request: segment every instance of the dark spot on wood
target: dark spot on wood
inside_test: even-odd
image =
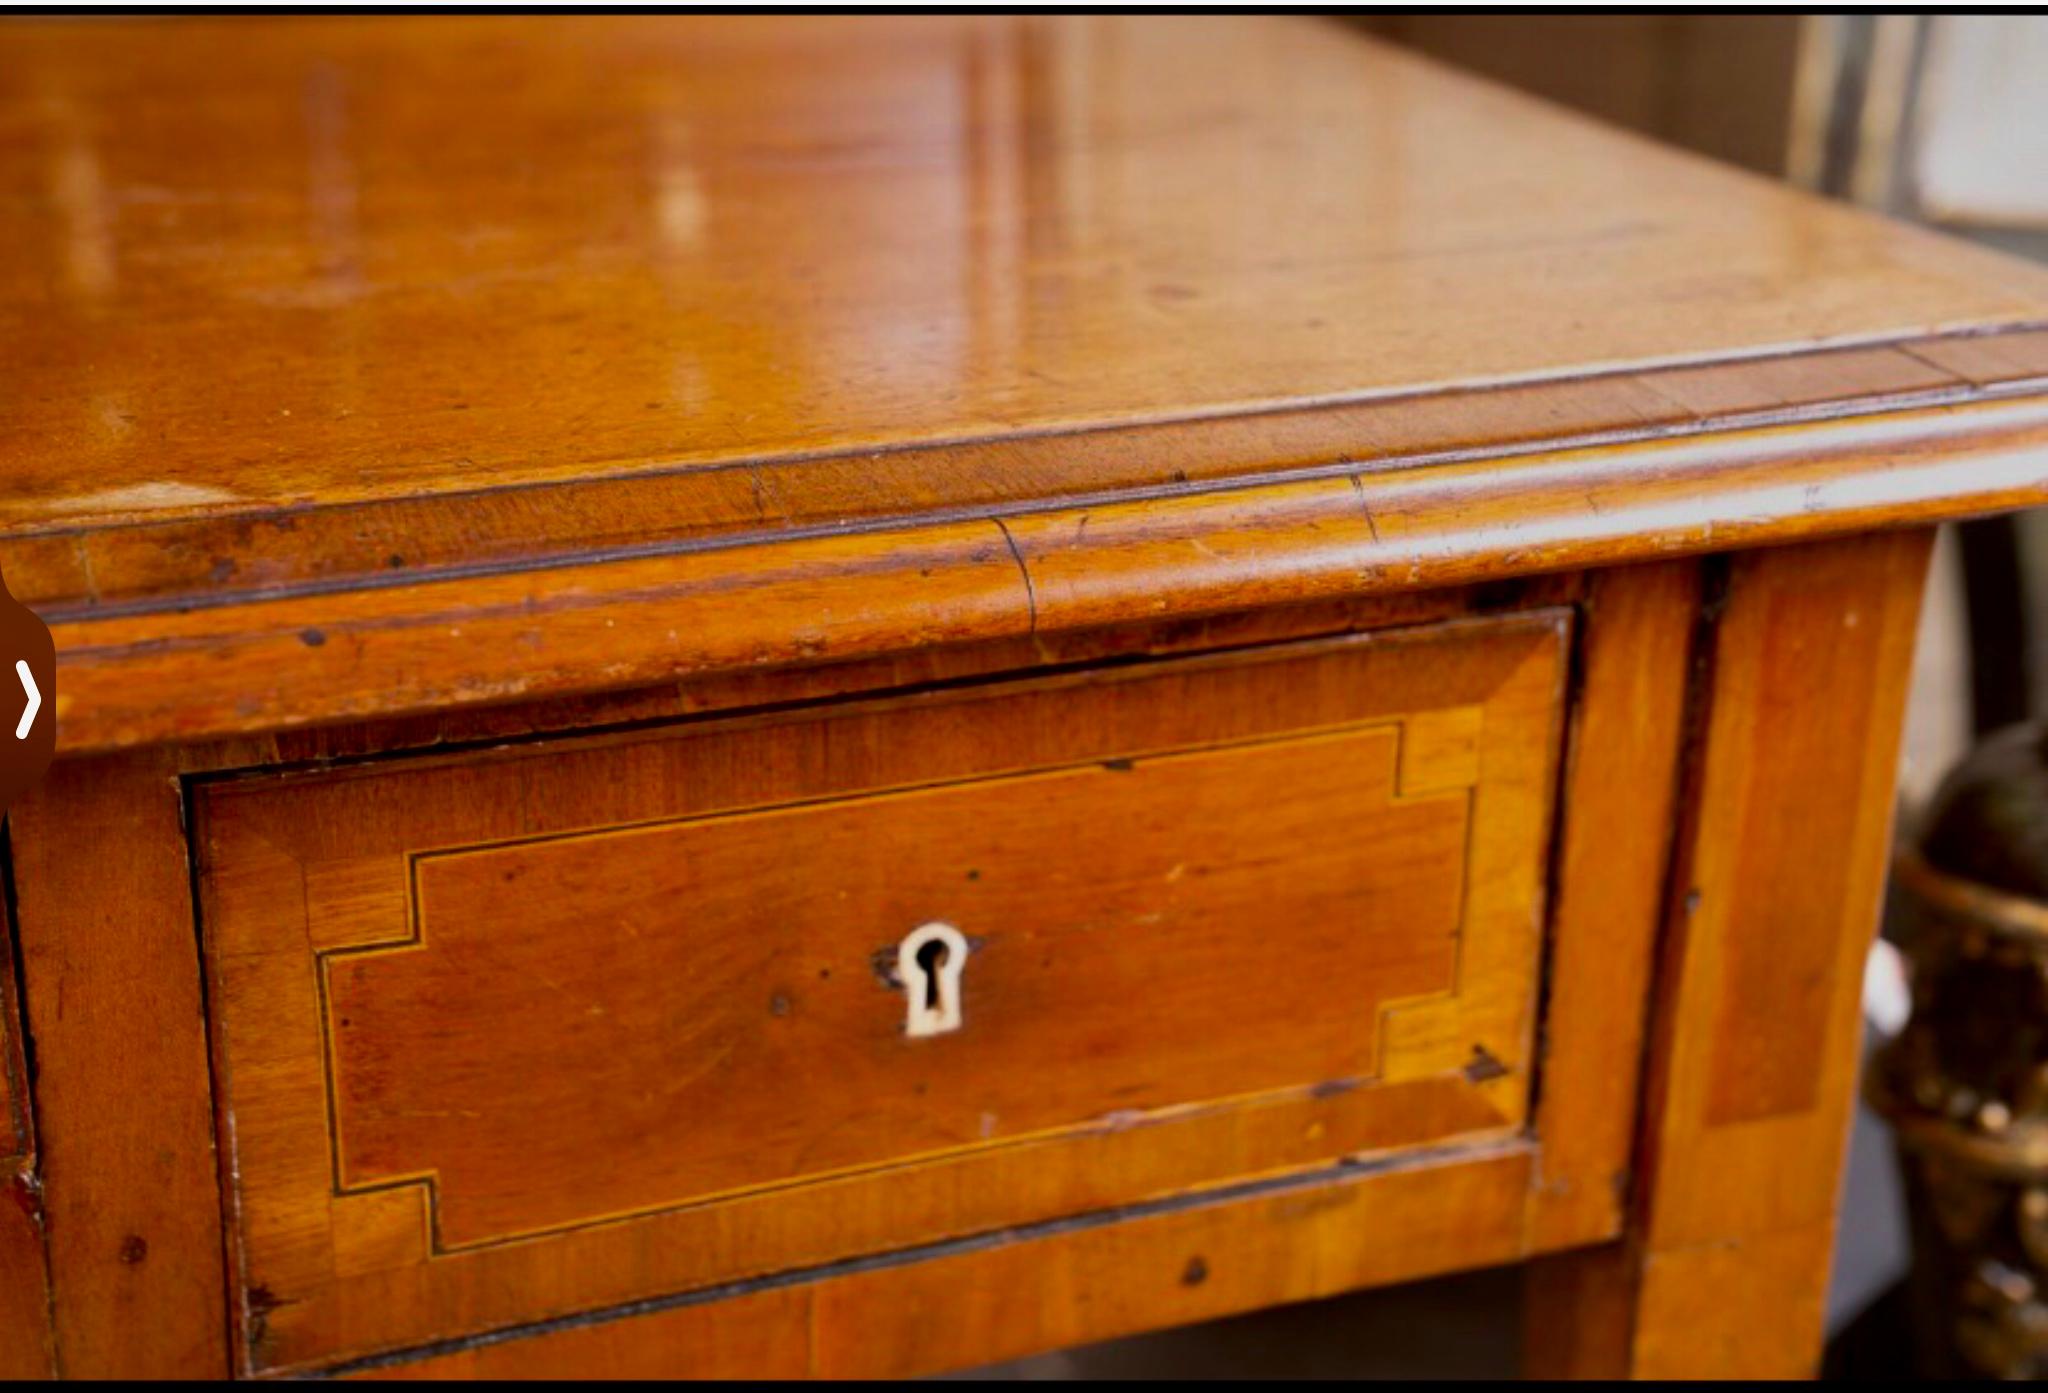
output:
[[[301,641],[309,647],[318,647],[324,645],[326,638],[324,632],[317,628],[309,628],[302,631],[300,635]]]
[[[1201,1285],[1208,1277],[1210,1271],[1203,1256],[1197,1255],[1189,1259],[1182,1273],[1181,1284],[1190,1287]]]
[[[144,1262],[148,1253],[148,1245],[145,1239],[138,1235],[130,1235],[124,1237],[119,1250],[119,1261],[124,1265],[132,1266]]]
[[[829,980],[832,974],[830,968],[821,968],[818,974],[820,980]]]
[[[1702,901],[1702,894],[1699,889],[1693,888],[1686,894],[1684,902],[1684,912],[1689,917],[1696,913]]]
[[[1114,772],[1132,772],[1136,766],[1131,758],[1113,758],[1102,762],[1102,768]]]
[[[1325,1099],[1344,1095],[1357,1089],[1360,1085],[1359,1079],[1354,1078],[1320,1081],[1310,1088],[1310,1097],[1316,1099]]]
[[[1463,1072],[1469,1081],[1475,1084],[1482,1083],[1507,1075],[1511,1070],[1482,1046],[1475,1044],[1472,1051],[1473,1057],[1464,1067]]]
[[[406,559],[402,554],[394,553],[385,557],[385,563],[388,568],[396,569],[401,568],[406,564]]]
[[[786,994],[778,992],[771,996],[769,1007],[771,1015],[779,1018],[788,1016],[791,1009],[791,1002]]]
[[[971,882],[980,880],[980,873],[978,869],[970,868],[966,873],[966,879]]]
[[[244,1298],[248,1319],[248,1341],[252,1355],[262,1356],[267,1353],[270,1341],[267,1315],[281,1304],[266,1286],[257,1285],[248,1289]]]

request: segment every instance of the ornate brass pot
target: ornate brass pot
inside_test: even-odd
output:
[[[2025,725],[1994,735],[1953,771],[1936,795],[1922,837],[1898,853],[1893,884],[1901,899],[1901,939],[1913,976],[1913,1012],[1903,1031],[1880,1051],[1865,1086],[1868,1099],[1896,1130],[1915,1244],[1911,1291],[1921,1372],[1939,1376],[2048,1377],[2048,753],[2042,728]]]

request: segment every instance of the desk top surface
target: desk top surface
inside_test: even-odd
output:
[[[714,547],[934,526],[1313,480],[1350,480],[1368,511],[1412,471],[1454,461],[1513,480],[1489,505],[1563,518],[1557,547],[1492,563],[1497,571],[1581,562],[1620,536],[1657,551],[1657,517],[1615,522],[1529,455],[1887,412],[1952,411],[2038,390],[2048,364],[2047,271],[1654,145],[1310,18],[644,17],[39,20],[0,29],[0,557],[10,587],[55,621],[277,600]],[[1948,480],[1887,499],[1893,521],[1936,493],[1951,513],[2019,497]],[[1761,506],[1700,489],[1685,546]],[[1779,510],[1800,517],[1869,503],[1862,483]]]
[[[655,18],[55,22],[8,27],[0,61],[0,368],[8,383],[0,525],[11,531],[470,491],[1156,422],[1906,337],[2048,316],[2048,274],[1625,136],[1312,19],[705,19]]]

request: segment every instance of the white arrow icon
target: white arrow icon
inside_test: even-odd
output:
[[[32,727],[41,703],[41,696],[25,660],[16,660],[15,669],[26,693],[27,704],[17,724],[15,734],[16,740],[25,740]]]

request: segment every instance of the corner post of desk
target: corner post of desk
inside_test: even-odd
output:
[[[1550,1376],[1727,1377],[1811,1375],[1819,1357],[1840,1184],[1860,1054],[1860,987],[1863,959],[1878,920],[1892,827],[1894,775],[1931,531],[1918,529],[1748,552],[1727,563],[1725,591],[1708,599],[1694,660],[1692,725],[1650,1022],[1648,1063],[1627,1229],[1618,1242],[1542,1260],[1529,1269],[1527,1363]]]

